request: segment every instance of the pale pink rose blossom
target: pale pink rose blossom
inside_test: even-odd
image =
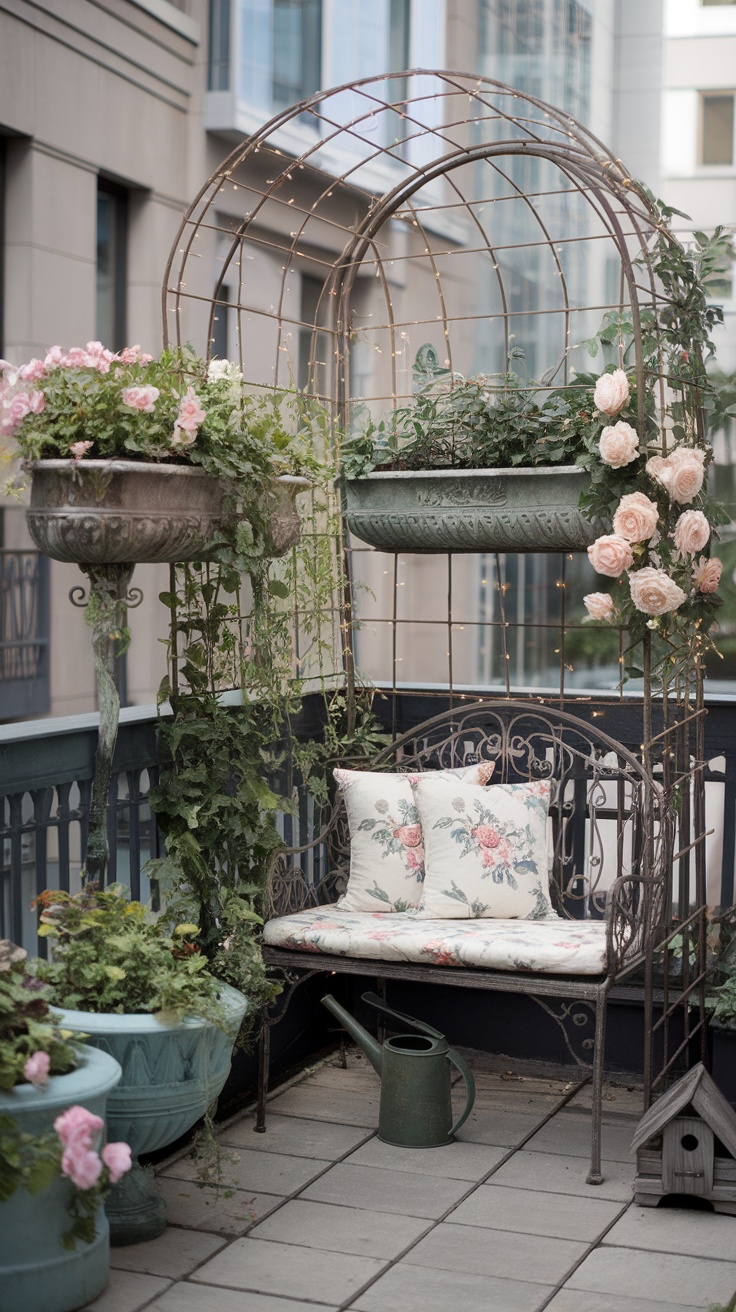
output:
[[[10,400],[8,406],[10,422],[15,426],[21,423],[24,418],[31,412],[31,399],[28,393],[24,392],[17,392]]]
[[[82,1106],[75,1104],[69,1108],[54,1120],[54,1128],[64,1146],[69,1146],[72,1142],[81,1144],[88,1149],[91,1145],[93,1136],[101,1131],[104,1127],[104,1121],[98,1116],[90,1112]]]
[[[76,460],[83,458],[86,453],[94,444],[92,440],[81,440],[74,443],[70,446],[70,450],[73,457]]]
[[[600,376],[595,384],[594,397],[594,403],[598,410],[608,415],[617,415],[629,399],[630,393],[628,381],[624,370],[618,369]]]
[[[629,582],[632,600],[637,610],[652,616],[661,615],[677,609],[687,599],[684,591],[662,570],[647,567],[629,574]]]
[[[140,412],[153,413],[156,402],[160,395],[160,390],[153,386],[144,386],[142,387],[131,387],[123,389],[121,395],[123,404]]]
[[[131,1169],[132,1161],[130,1146],[124,1142],[113,1142],[107,1144],[102,1150],[101,1157],[108,1169],[111,1183],[115,1184],[125,1173]]]
[[[691,502],[701,489],[704,479],[704,470],[705,452],[698,448],[678,447],[665,458],[657,456],[650,459],[647,464],[647,472],[667,490],[670,500],[685,503]]]
[[[639,453],[639,439],[636,430],[630,425],[623,421],[619,421],[613,426],[604,427],[599,442],[599,450],[602,461],[611,468],[620,468],[630,463],[636,459]]]
[[[135,363],[138,359],[140,351],[140,344],[136,344],[136,345],[124,348],[120,353],[119,358],[122,363],[129,364]]]
[[[65,357],[61,347],[57,344],[50,347],[45,357],[44,363],[47,368],[63,365]]]
[[[500,842],[500,836],[496,830],[491,826],[487,825],[480,825],[473,828],[471,831],[472,836],[477,839],[478,843],[485,848],[497,848]]]
[[[421,824],[412,824],[393,829],[392,833],[393,837],[399,838],[403,846],[408,847],[416,847],[421,843],[422,837]]]
[[[716,557],[711,558],[701,557],[699,561],[693,566],[692,575],[693,584],[698,591],[705,595],[715,593],[719,586],[723,567],[722,562]]]
[[[0,359],[0,373],[3,373],[11,371],[14,372],[16,367],[10,362],[4,359]]]
[[[710,536],[710,525],[703,512],[690,510],[680,515],[675,526],[674,535],[675,546],[682,554],[694,554],[702,550],[708,543]]]
[[[63,357],[60,363],[66,367],[80,368],[89,367],[94,367],[94,363],[84,349],[77,347],[72,347]]]
[[[650,539],[656,531],[659,518],[658,506],[640,491],[622,496],[613,518],[613,533],[632,543],[637,543]]]
[[[180,403],[176,423],[176,427],[188,433],[194,433],[206,417],[206,412],[202,409],[200,400],[193,387],[189,386],[186,390],[185,394]]]
[[[600,621],[612,619],[614,614],[614,605],[612,597],[606,593],[593,593],[584,596],[583,601],[590,618]]]
[[[97,1182],[102,1171],[102,1162],[98,1154],[86,1147],[80,1141],[71,1141],[62,1154],[61,1167],[62,1174],[71,1179],[78,1189],[85,1190],[93,1188]]]
[[[45,409],[45,395],[41,390],[30,393],[29,400],[30,412],[34,414],[39,414]]]
[[[46,1083],[49,1077],[50,1063],[50,1056],[45,1052],[41,1051],[37,1051],[30,1056],[26,1061],[23,1068],[23,1073],[26,1080],[33,1085],[42,1085]]]
[[[34,358],[18,371],[19,378],[27,382],[39,381],[46,376],[47,370],[45,362],[37,358]]]
[[[404,853],[408,870],[423,871],[425,857],[423,845],[420,845],[414,848],[407,848]]]
[[[153,356],[144,352],[140,352],[138,358],[138,363],[142,365],[149,363],[153,360]]]
[[[592,545],[587,548],[587,552],[590,562],[597,573],[616,578],[633,565],[633,555],[629,542],[618,534],[600,536]]]

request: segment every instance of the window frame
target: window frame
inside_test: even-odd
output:
[[[728,88],[718,89],[711,88],[698,91],[698,124],[697,147],[697,163],[699,169],[733,169],[736,162],[736,89]],[[732,107],[731,134],[731,157],[729,161],[713,162],[707,162],[704,157],[705,153],[705,104],[707,100],[730,99]]]

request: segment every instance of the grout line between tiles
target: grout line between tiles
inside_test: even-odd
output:
[[[582,1255],[574,1262],[544,1301],[538,1307],[534,1312],[544,1312],[554,1297],[562,1290],[569,1279],[582,1264],[600,1245],[606,1236],[633,1204],[633,1196],[632,1199],[623,1205],[615,1217],[587,1247]]]

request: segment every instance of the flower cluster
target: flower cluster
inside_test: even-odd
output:
[[[54,1129],[62,1145],[61,1173],[72,1181],[76,1188],[83,1191],[114,1185],[131,1167],[131,1150],[129,1144],[122,1142],[107,1143],[99,1153],[93,1144],[104,1128],[104,1120],[80,1105],[73,1105],[54,1120]]]
[[[618,500],[612,515],[612,532],[599,537],[587,550],[595,571],[614,580],[628,574],[628,598],[624,597],[623,611],[630,608],[648,618],[647,627],[657,627],[661,616],[670,615],[713,595],[718,588],[722,567],[720,560],[700,555],[709,545],[712,525],[705,511],[703,492],[707,452],[700,446],[680,444],[663,454],[650,455],[640,447],[640,437],[633,426],[619,417],[613,425],[604,426],[597,444],[598,460],[611,471],[624,471],[615,487]],[[601,375],[595,385],[593,402],[602,416],[613,418],[627,407],[631,394],[626,372],[619,368]],[[591,593],[583,599],[590,618],[597,620],[619,620],[620,612],[608,593]],[[625,480],[636,490],[621,493]]]

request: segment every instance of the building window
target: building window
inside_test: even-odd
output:
[[[127,235],[127,194],[124,189],[99,178],[97,198],[96,330],[96,337],[114,351],[120,350],[126,345]]]
[[[704,165],[729,165],[733,163],[734,133],[734,93],[722,93],[705,93],[701,95],[701,112],[700,163]]]
[[[319,395],[325,392],[330,344],[329,334],[321,330],[325,321],[326,300],[323,280],[302,273],[301,283],[300,321],[298,359],[298,388]]]
[[[213,359],[225,360],[229,359],[229,307],[231,298],[229,286],[222,285],[217,294],[217,302],[213,318],[212,333],[210,340],[211,349],[210,354]]]
[[[209,13],[208,68],[208,91],[227,91],[230,85],[230,44],[231,0],[210,0]]]
[[[272,97],[274,110],[286,108],[307,98],[319,90],[321,82],[322,0],[273,0],[273,66]]]

